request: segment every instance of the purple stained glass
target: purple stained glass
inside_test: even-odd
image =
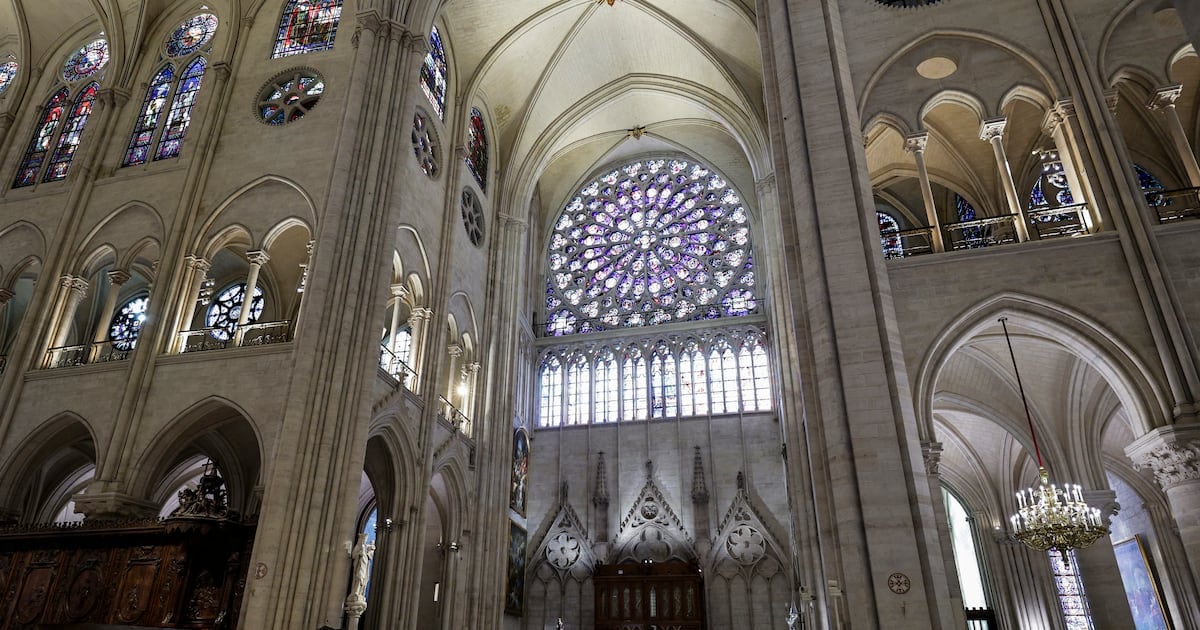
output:
[[[192,112],[198,95],[207,66],[206,60],[202,57],[197,57],[187,68],[180,79],[159,143],[154,159],[159,160],[178,157],[184,138],[190,125]]]
[[[87,85],[83,91],[78,95],[63,129],[42,181],[47,182],[59,181],[66,178],[71,164],[80,142],[99,90],[99,85],[94,82]]]
[[[706,167],[681,160],[654,159],[634,162],[604,174],[581,189],[559,216],[550,242],[547,296],[548,334],[559,335],[756,313],[758,308],[748,216],[738,196],[723,179]]]
[[[210,42],[216,31],[219,22],[215,15],[205,13],[193,16],[178,26],[168,38],[165,44],[165,49],[168,56],[179,57],[192,54]]]
[[[88,78],[103,69],[109,60],[110,56],[108,42],[104,39],[97,39],[73,53],[64,65],[61,76],[68,82],[72,82]]]
[[[8,61],[10,62],[0,63],[0,94],[5,92],[16,76],[19,66],[16,61]]]
[[[482,191],[486,192],[487,188],[488,162],[488,140],[485,125],[480,111],[476,108],[472,108],[468,129],[468,152],[466,158],[466,163],[473,176],[479,184]]]
[[[68,89],[63,87],[50,98],[45,107],[38,126],[35,131],[25,155],[22,161],[13,188],[30,186],[36,183],[38,174],[53,141],[54,136],[65,114],[69,95]]]
[[[336,32],[342,9],[342,0],[290,0],[285,7],[280,19],[278,33],[272,54],[272,58],[329,50],[333,48]]]
[[[420,84],[439,119],[444,119],[445,105],[447,90],[449,68],[439,32],[435,25],[431,30],[429,41],[429,49],[420,72]]]
[[[154,134],[162,118],[174,78],[173,66],[166,65],[156,74],[150,85],[140,114],[138,118],[122,166],[141,164],[146,162]]]

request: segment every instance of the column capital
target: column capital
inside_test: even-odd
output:
[[[265,250],[252,250],[246,252],[246,259],[253,265],[263,266],[271,259]]]
[[[188,255],[185,259],[185,263],[188,268],[193,270],[202,272],[206,274],[211,268],[211,263],[206,259],[192,255]]]
[[[943,451],[943,443],[934,441],[921,441],[921,447],[926,473],[931,476],[938,475],[941,455]]]
[[[131,95],[130,89],[111,87],[101,88],[97,93],[97,100],[105,106],[119,108],[124,106],[128,101]]]
[[[7,303],[11,298],[15,296],[15,293],[9,289],[5,288],[0,288],[0,305]]]
[[[217,77],[222,81],[228,81],[232,74],[232,65],[226,62],[218,62],[211,64],[210,68],[215,72]]]
[[[909,154],[920,153],[924,153],[927,147],[929,135],[927,131],[923,131],[910,134],[904,137],[904,151]]]
[[[463,376],[469,377],[475,375],[481,369],[481,364],[477,362],[473,362],[464,366],[463,371]]]
[[[409,295],[410,293],[409,289],[403,283],[398,283],[390,285],[390,295],[394,297],[403,299]]]
[[[1200,481],[1200,425],[1173,425],[1159,428],[1139,438],[1124,449],[1136,470],[1149,469],[1161,487],[1166,490],[1176,486]]]
[[[1103,523],[1107,527],[1111,525],[1111,519],[1119,513],[1121,506],[1117,500],[1115,491],[1106,489],[1104,490],[1083,490],[1081,493],[1085,502],[1090,507],[1098,509]]]
[[[110,282],[114,286],[120,286],[130,279],[130,275],[127,271],[119,269],[115,269],[107,272],[106,274]]]
[[[1116,88],[1112,88],[1103,92],[1107,106],[1111,114],[1116,115],[1120,98],[1119,92]]]
[[[1179,84],[1162,87],[1152,92],[1146,106],[1150,109],[1155,111],[1174,106],[1178,98],[1181,96],[1183,87],[1180,83]]]
[[[980,128],[980,139],[989,142],[1002,138],[1007,125],[1007,118],[996,118],[983,121]]]
[[[68,275],[63,275],[60,281],[60,286],[80,295],[81,296],[85,294],[89,286],[87,280],[80,277]]]
[[[502,229],[519,231],[528,227],[528,222],[518,217],[504,213],[499,213],[498,218]]]
[[[432,316],[432,310],[424,307],[418,307],[411,310],[409,321],[428,321]]]
[[[447,346],[446,352],[452,357],[457,358],[462,356],[464,351],[461,345],[455,344],[451,344]]]
[[[1068,98],[1057,101],[1052,107],[1048,109],[1042,123],[1043,132],[1052,137],[1060,126],[1076,115],[1075,106],[1073,100]]]

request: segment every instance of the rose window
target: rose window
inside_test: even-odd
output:
[[[322,78],[314,72],[301,70],[287,73],[270,82],[260,95],[258,106],[259,116],[266,124],[281,125],[292,122],[304,116],[316,105],[324,91],[325,84]]]
[[[482,244],[484,233],[484,220],[482,207],[476,195],[469,188],[464,190],[462,197],[461,211],[464,228],[471,243],[477,247]]]
[[[418,111],[414,117],[411,137],[414,153],[423,173],[431,177],[436,177],[438,170],[438,146],[432,127],[424,114]]]
[[[546,301],[548,334],[565,335],[617,328],[753,314],[759,310],[748,214],[739,196],[720,175],[701,165],[677,159],[656,159],[635,162],[611,171],[583,187],[562,211],[551,237]]]

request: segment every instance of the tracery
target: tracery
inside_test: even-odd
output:
[[[0,95],[5,92],[14,80],[19,68],[17,61],[9,61],[4,63],[0,63]]]
[[[148,304],[148,296],[142,295],[126,302],[115,314],[109,328],[109,338],[114,349],[120,351],[132,350],[136,344],[140,329],[146,318],[146,311]]]
[[[328,50],[333,48],[343,4],[342,0],[290,0],[283,10],[278,27],[278,33],[271,57],[275,58]]]
[[[228,341],[236,330],[243,305],[246,287],[245,283],[238,283],[229,286],[219,293],[208,308],[206,315],[206,326],[211,329],[209,334],[214,338],[220,341]],[[256,285],[247,320],[247,324],[255,323],[261,317],[265,304],[265,300],[262,287]]]

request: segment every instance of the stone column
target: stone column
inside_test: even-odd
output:
[[[109,288],[100,311],[94,334],[92,339],[93,347],[89,355],[94,359],[99,350],[99,345],[108,339],[109,325],[116,307],[121,286],[130,279],[130,274],[123,270],[110,270],[106,275],[109,281]]]
[[[60,280],[60,286],[65,292],[66,301],[50,348],[58,348],[64,345],[70,333],[71,325],[80,304],[87,294],[88,283],[84,278],[66,275]]]
[[[211,289],[205,286],[207,274],[211,267],[210,262],[200,257],[189,256],[186,260],[186,267],[192,271],[191,288],[184,296],[195,296],[189,299],[183,308],[188,309],[190,304],[190,311],[186,312],[183,319],[185,326],[181,332],[192,330],[196,327],[195,317],[199,311],[198,306],[203,306],[211,297]]]
[[[1111,226],[1111,219],[1107,217],[1107,208],[1098,207],[1080,155],[1078,123],[1073,102],[1069,98],[1058,101],[1045,115],[1042,127],[1043,132],[1053,140],[1072,195],[1076,203],[1087,203],[1087,212],[1080,214],[1089,232],[1101,231],[1105,225]]]
[[[402,284],[393,284],[390,286],[392,299],[392,308],[389,333],[390,331],[391,338],[389,345],[393,355],[398,356],[398,344],[399,340],[398,333],[400,325],[400,306],[403,300],[409,293],[407,288]]]
[[[246,257],[249,262],[249,268],[237,324],[235,331],[235,346],[240,346],[244,338],[245,330],[252,309],[254,292],[255,293],[261,268],[269,261],[269,257],[265,251],[259,250],[247,251]]]
[[[464,352],[462,346],[452,343],[447,346],[446,351],[449,358],[449,364],[447,373],[448,383],[446,384],[445,399],[453,405],[454,403],[458,386],[461,383],[459,363]],[[447,421],[454,422],[454,418],[448,416],[453,410],[446,409]]]
[[[928,140],[928,132],[920,132],[905,137],[905,152],[913,156],[916,163],[926,217],[926,223],[931,229],[931,245],[933,252],[944,252],[943,232],[937,211],[925,161],[924,156]]]
[[[422,361],[427,344],[427,333],[428,323],[432,316],[432,309],[418,307],[413,309],[408,320],[412,342],[409,358],[409,365],[415,371]],[[422,376],[418,372],[408,386],[410,390],[417,391]]]
[[[924,464],[930,488],[930,493],[933,498],[933,508],[943,559],[945,577],[948,587],[952,611],[955,616],[955,625],[959,628],[967,627],[961,586],[943,493],[940,475],[940,458],[943,451],[943,443],[934,441],[922,441],[921,447]]]
[[[477,383],[479,370],[481,369],[481,364],[477,362],[471,362],[464,366],[462,370],[462,382],[465,386],[465,390],[460,397],[461,399],[459,403],[460,409],[473,423],[476,413],[474,408],[477,395]],[[470,427],[463,429],[470,435]]]
[[[1096,630],[1126,630],[1135,626],[1113,547],[1113,542],[1109,536],[1103,536],[1089,547],[1075,551],[1079,574],[1083,582],[1094,625]],[[1100,510],[1102,519],[1106,526],[1110,525],[1111,518],[1119,509],[1114,490],[1089,490],[1083,492],[1083,497],[1089,506]]]
[[[1154,430],[1131,443],[1125,450],[1137,469],[1149,469],[1166,494],[1192,574],[1193,582],[1200,583],[1200,425],[1170,425]]]
[[[992,146],[1001,182],[1009,208],[1010,214],[1015,214],[1016,230],[1019,241],[1023,242],[1029,240],[1028,219],[1025,208],[1016,189],[1003,143],[1003,135],[1008,121],[1003,118],[984,120],[980,129],[980,139],[989,142]]]
[[[1174,151],[1183,166],[1188,178],[1187,185],[1193,188],[1200,187],[1200,166],[1178,114],[1175,104],[1182,92],[1183,86],[1178,84],[1160,88],[1152,94],[1147,106],[1150,110],[1158,112],[1163,120],[1171,139]]]

